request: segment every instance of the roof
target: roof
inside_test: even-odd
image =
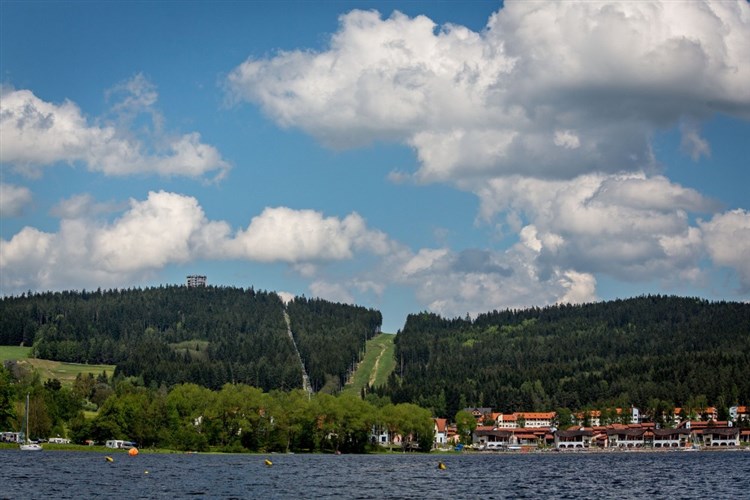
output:
[[[537,439],[537,435],[536,435],[532,433],[520,433],[514,435],[519,439]]]
[[[574,430],[560,430],[555,434],[559,437],[564,438],[584,436],[592,436],[594,431],[585,429],[576,429]]]
[[[491,415],[492,413],[492,408],[486,407],[473,407],[469,408],[464,408],[464,410],[470,413],[480,413],[484,415]]]
[[[474,432],[476,436],[492,436],[508,438],[512,436],[511,432],[507,430],[495,429],[490,428],[490,429],[485,428],[481,429],[477,428]]]
[[[655,437],[661,437],[673,435],[689,435],[692,430],[684,428],[673,429],[663,428],[659,429],[653,429],[653,434],[654,432]]]
[[[620,435],[638,437],[643,436],[646,430],[647,429],[641,428],[628,428],[624,429],[608,429],[606,434],[610,436],[613,435]]]
[[[708,435],[734,436],[739,435],[740,429],[735,427],[717,427],[715,428],[708,428],[704,429],[703,434]]]
[[[447,419],[441,418],[435,418],[435,424],[437,428],[437,431],[442,433],[446,432],[447,424]]]
[[[527,420],[532,419],[553,419],[555,416],[555,412],[515,412],[513,415],[517,418],[522,417]]]
[[[690,427],[693,429],[702,429],[718,427],[728,427],[728,421],[712,421],[689,421]],[[687,426],[688,421],[684,421],[679,423],[678,427],[681,428]]]

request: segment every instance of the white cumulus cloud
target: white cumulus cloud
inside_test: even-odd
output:
[[[716,202],[703,196],[696,191],[676,184],[661,176],[649,177],[642,173],[616,175],[590,174],[572,180],[550,181],[520,177],[494,180],[476,188],[482,202],[482,214],[487,217],[504,210],[523,215],[529,223],[520,230],[520,239],[526,247],[538,253],[540,267],[571,269],[587,273],[602,273],[624,280],[670,279],[676,275],[693,276],[703,254],[702,232],[689,221],[688,213],[710,213],[719,207]]]
[[[738,273],[740,284],[745,292],[750,290],[750,212],[742,209],[738,209],[716,215],[710,220],[699,224],[704,233],[705,243],[709,254],[715,263],[735,269]]]
[[[340,17],[340,27],[323,51],[295,50],[264,59],[250,58],[233,70],[227,80],[232,98],[256,103],[281,126],[300,128],[333,147],[351,147],[376,140],[392,140],[413,146],[421,163],[417,178],[426,181],[459,181],[467,176],[492,177],[518,174],[538,177],[573,178],[586,173],[638,170],[655,165],[649,139],[653,132],[689,119],[698,120],[720,112],[746,117],[750,114],[750,66],[750,6],[745,2],[625,2],[607,1],[535,2],[509,1],[489,19],[486,29],[478,33],[456,25],[437,26],[425,16],[410,18],[396,11],[385,20],[375,11],[353,11]],[[685,134],[685,147],[693,155],[706,155],[710,147],[693,129]]]
[[[14,217],[20,215],[25,207],[30,204],[32,200],[32,196],[31,192],[28,188],[6,183],[0,183],[0,217]]]
[[[334,260],[351,259],[357,250],[367,250],[373,253],[380,254],[388,251],[390,243],[383,233],[368,229],[363,218],[354,212],[342,219],[334,217],[324,217],[322,213],[311,210],[295,210],[284,207],[267,208],[259,215],[253,218],[246,230],[239,231],[234,239],[226,244],[227,254],[237,258],[245,258],[265,262],[281,261],[291,263],[324,260]]]
[[[60,104],[43,101],[30,90],[12,90],[4,89],[1,94],[2,106],[0,113],[0,160],[22,174],[33,176],[41,175],[42,169],[60,162],[84,164],[89,170],[115,176],[138,174],[155,174],[163,176],[177,176],[198,177],[211,173],[217,178],[223,177],[230,167],[215,147],[201,142],[200,134],[194,132],[178,136],[167,136],[157,130],[143,140],[138,139],[132,131],[122,129],[115,123],[101,124],[89,121],[75,103],[67,100]],[[126,115],[126,110],[141,112],[155,101],[155,91],[143,91],[143,77],[135,77],[139,83],[125,87],[139,94],[115,108],[117,114]],[[161,125],[157,123],[155,128],[160,129]]]
[[[362,217],[354,212],[343,218],[329,217],[313,210],[295,210],[284,207],[268,208],[254,218],[246,229],[234,231],[226,221],[209,221],[196,198],[175,193],[151,191],[145,200],[131,199],[126,210],[110,222],[97,216],[115,209],[114,205],[96,203],[90,195],[79,195],[60,202],[51,212],[61,218],[59,231],[45,232],[32,227],[25,227],[8,240],[0,239],[0,269],[2,293],[11,293],[34,289],[46,289],[78,287],[117,286],[150,276],[171,264],[184,263],[199,259],[230,259],[287,263],[292,269],[309,270],[308,277],[316,280],[317,264],[352,259],[360,255],[383,255],[396,246],[384,233],[369,228]],[[378,289],[379,284],[362,281],[354,285],[361,289]]]

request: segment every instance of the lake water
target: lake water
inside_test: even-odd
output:
[[[143,498],[341,498],[364,499],[399,498],[674,498],[750,498],[750,452],[663,452],[659,453],[627,452],[581,454],[576,453],[424,455],[415,454],[369,455],[226,455],[140,454],[134,458],[122,453],[112,454],[115,462],[106,462],[104,454],[89,452],[21,452],[17,450],[0,450],[0,498],[31,498],[74,499],[100,497],[130,499]],[[437,469],[439,459],[447,465],[446,471]],[[264,464],[265,457],[273,461],[271,468]]]

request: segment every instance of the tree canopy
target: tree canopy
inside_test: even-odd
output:
[[[397,370],[380,393],[392,397],[394,402],[412,402],[431,409],[438,416],[453,417],[458,410],[469,406],[492,407],[501,411],[538,411],[565,408],[581,409],[586,407],[633,404],[646,408],[653,399],[680,406],[696,395],[704,395],[708,402],[732,404],[750,401],[750,304],[664,296],[645,296],[637,298],[582,305],[560,305],[522,310],[495,311],[480,315],[475,319],[448,319],[429,313],[410,315],[396,341]]]

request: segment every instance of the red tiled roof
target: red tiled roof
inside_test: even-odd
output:
[[[520,439],[535,439],[538,437],[534,434],[528,434],[525,433],[521,434],[515,434],[516,437]]]
[[[515,412],[513,415],[517,418],[522,417],[527,420],[532,419],[551,419],[555,417],[555,412]]]
[[[437,431],[442,433],[446,432],[447,423],[447,419],[441,418],[436,418],[435,421],[437,429]]]

